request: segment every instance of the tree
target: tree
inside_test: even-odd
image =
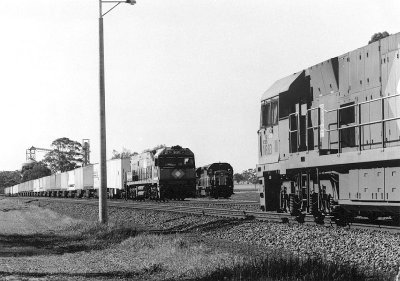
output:
[[[33,166],[24,166],[21,172],[22,174],[22,182],[24,182],[40,178],[51,175],[51,171],[46,165],[46,164],[40,161],[33,164]]]
[[[58,172],[63,172],[72,170],[77,168],[81,166],[84,160],[82,146],[79,142],[68,139],[70,138],[62,137],[64,138],[59,138],[53,141],[51,145],[53,150],[47,153],[44,158],[43,162],[50,168],[53,173]]]
[[[20,183],[21,181],[21,173],[18,171],[1,171],[0,174],[0,193],[4,193],[4,189],[5,187],[9,187]]]
[[[160,144],[156,146],[151,149],[145,149],[143,152],[155,151],[162,148],[166,148],[166,145],[164,144]]]
[[[248,169],[244,171],[243,170],[242,174],[246,181],[252,183],[252,184],[257,183],[257,181],[256,170],[254,169]]]
[[[113,150],[112,154],[113,154],[111,159],[119,159],[130,158],[130,157],[138,154],[137,152],[133,152],[133,154],[130,150],[123,147],[121,152],[116,151],[118,150]]]
[[[240,173],[234,173],[233,178],[234,182],[235,180],[236,182],[237,183],[241,182],[245,180],[244,176]]]
[[[380,32],[376,33],[371,36],[371,40],[367,43],[369,44],[384,38],[389,36],[389,33],[386,31],[382,32]]]
[[[249,169],[245,170],[241,173],[235,173],[233,176],[233,180],[237,182],[237,183],[241,182],[245,182],[244,181],[249,183],[256,184],[257,182],[257,180],[256,169]]]

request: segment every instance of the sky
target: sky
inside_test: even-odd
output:
[[[229,162],[237,173],[255,167],[257,162],[257,135],[261,97],[274,81],[315,64],[365,45],[374,33],[387,31],[391,34],[400,32],[400,1],[340,0],[269,1],[265,0],[234,1],[230,0],[137,0],[137,5],[121,4],[104,17],[107,142],[107,158],[111,157],[113,149],[120,151],[124,148],[139,152],[159,144],[187,146],[194,152],[197,166],[218,162]],[[98,17],[99,4],[97,0],[19,0],[0,3],[0,33],[2,37],[0,48],[0,116],[1,132],[0,145],[0,170],[18,170],[25,161],[25,150],[32,146],[49,149],[53,140],[64,136],[77,141],[90,138],[92,163],[98,162],[100,153]],[[113,5],[103,4],[104,12]],[[37,153],[38,161],[44,154]]]

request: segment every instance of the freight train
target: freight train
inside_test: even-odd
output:
[[[260,208],[265,211],[289,212],[295,215],[314,214],[316,218],[332,213],[337,221],[348,219],[357,216],[364,216],[374,220],[380,217],[390,216],[399,223],[400,215],[400,32],[357,49],[314,65],[276,81],[261,97],[261,120],[258,132],[258,153],[257,176],[262,187],[260,191]]]
[[[196,188],[195,165],[194,154],[190,149],[177,146],[160,148],[154,151],[150,151],[124,159],[115,159],[107,161],[107,190],[109,198],[154,199],[183,199],[189,197],[194,197]],[[5,188],[5,195],[64,197],[97,197],[100,186],[100,169],[99,164],[91,164],[68,172],[58,173],[52,175]]]
[[[196,194],[198,197],[203,196],[209,196],[215,198],[223,197],[228,199],[233,193],[233,170],[232,166],[228,163],[213,163],[196,169],[196,175],[197,181],[196,190]]]

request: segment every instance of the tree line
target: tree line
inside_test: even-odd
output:
[[[255,184],[259,181],[257,181],[256,169],[249,169],[245,170],[241,173],[234,173],[233,178],[234,182],[239,183],[244,183]]]
[[[70,171],[71,170],[81,167],[84,160],[83,146],[78,142],[65,137],[54,140],[51,144],[51,151],[47,152],[42,161],[38,161],[30,160],[22,166],[21,170],[11,171],[4,171],[0,172],[0,192],[4,192],[4,188],[28,181],[51,175],[53,173]]]

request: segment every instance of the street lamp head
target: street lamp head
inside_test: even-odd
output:
[[[136,0],[126,0],[126,3],[128,3],[132,5],[136,4]]]

